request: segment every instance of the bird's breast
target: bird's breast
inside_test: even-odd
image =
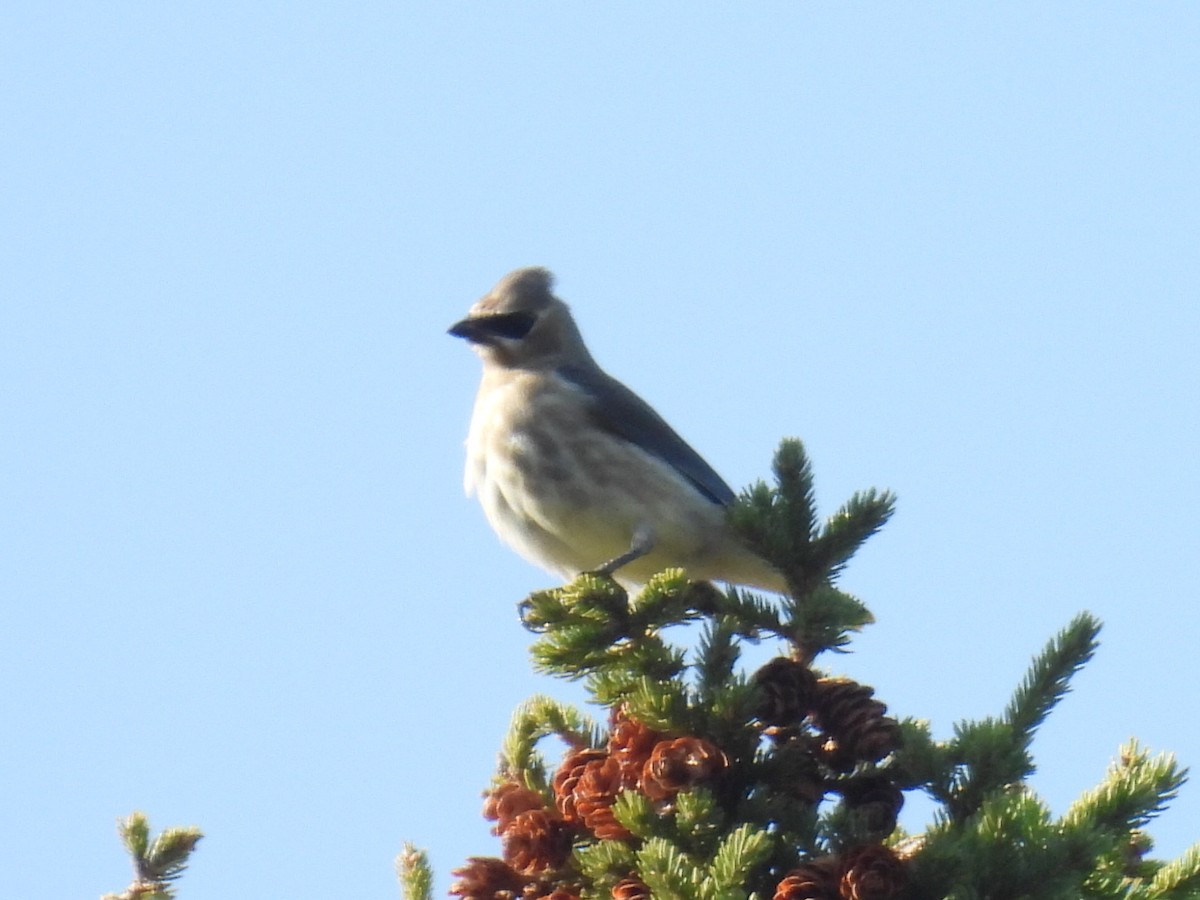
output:
[[[680,564],[703,553],[724,529],[724,513],[670,465],[637,446],[597,426],[588,412],[588,398],[572,385],[550,374],[507,373],[510,377],[485,379],[477,399],[468,440],[467,489],[478,497],[493,528],[520,553],[546,567],[569,575],[593,568],[626,551],[637,528],[652,533],[663,565]]]
[[[478,493],[486,508],[490,503],[503,502],[519,512],[536,517],[536,509],[547,506],[576,506],[587,503],[585,484],[608,478],[602,471],[588,472],[588,452],[580,435],[587,424],[583,409],[567,394],[546,383],[549,378],[523,374],[490,383],[485,379],[477,399],[468,439],[467,491]]]

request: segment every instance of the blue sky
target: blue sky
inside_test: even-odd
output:
[[[206,832],[182,896],[394,897],[391,859],[406,838],[430,849],[440,880],[468,855],[496,852],[478,803],[513,707],[536,691],[577,700],[579,690],[532,674],[514,604],[551,580],[501,546],[461,490],[462,449],[479,362],[444,330],[508,269],[549,265],[600,363],[648,398],[735,487],[764,476],[781,436],[806,440],[827,512],[860,487],[895,489],[900,512],[843,577],[879,619],[833,667],[874,686],[896,714],[928,717],[941,736],[959,719],[999,713],[1034,652],[1081,608],[1106,621],[1101,651],[1038,737],[1036,787],[1060,813],[1132,735],[1200,766],[1200,728],[1193,713],[1200,617],[1194,564],[1200,540],[1200,179],[1200,8],[1192,4],[574,4],[66,3],[8,3],[0,30],[0,523],[5,622],[0,635],[0,795],[8,824],[0,849],[0,892],[7,896],[92,897],[128,882],[113,821],[139,807],[158,825],[198,823]],[[1200,839],[1200,786],[1192,783],[1152,830],[1167,856]]]

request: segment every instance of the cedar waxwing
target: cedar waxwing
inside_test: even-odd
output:
[[[500,538],[529,560],[566,579],[588,571],[609,573],[627,588],[643,584],[652,575],[668,567],[683,567],[690,578],[718,580],[778,592],[787,590],[782,574],[743,545],[727,523],[727,507],[736,496],[726,483],[649,405],[595,364],[565,303],[551,293],[553,275],[544,268],[523,268],[508,274],[448,332],[469,341],[483,360],[483,373],[467,437],[466,492],[477,494],[489,522]]]

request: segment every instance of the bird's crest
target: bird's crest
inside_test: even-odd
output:
[[[472,315],[484,315],[531,309],[539,309],[548,305],[552,300],[553,275],[548,269],[540,267],[529,267],[516,270],[508,274],[486,295],[478,302],[472,311]]]

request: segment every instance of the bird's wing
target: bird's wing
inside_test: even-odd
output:
[[[728,506],[735,498],[734,493],[715,471],[644,401],[628,388],[596,367],[562,366],[556,373],[588,397],[588,410],[595,423],[604,430],[635,445],[668,463],[714,503]]]

